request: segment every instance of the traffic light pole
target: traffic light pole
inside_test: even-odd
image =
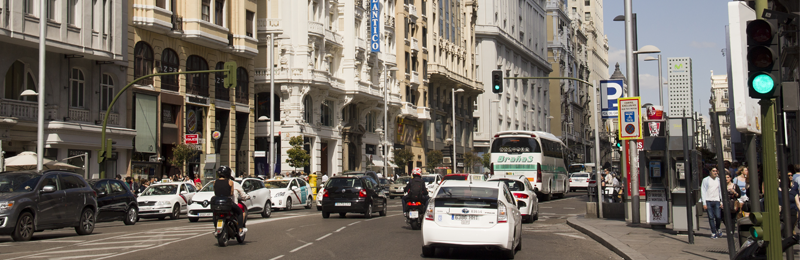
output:
[[[111,139],[106,139],[106,132],[108,119],[112,108],[118,99],[132,86],[137,82],[141,81],[141,80],[157,76],[166,76],[184,74],[195,74],[208,73],[225,72],[229,70],[221,69],[223,70],[211,70],[191,71],[159,73],[143,76],[132,81],[119,91],[114,97],[106,110],[103,121],[101,131],[101,146],[98,158],[98,164],[101,164],[99,178],[106,178],[106,167],[102,167],[106,159],[111,157]]]
[[[777,151],[775,135],[775,109],[773,100],[766,99],[760,101],[763,130],[762,133],[763,156],[762,161],[763,165],[764,205],[764,211],[769,213],[764,222],[765,236],[764,240],[770,241],[767,247],[767,259],[782,259],[782,249],[779,213],[777,173],[777,164],[775,151]]]

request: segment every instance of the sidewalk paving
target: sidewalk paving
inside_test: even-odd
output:
[[[701,217],[699,222],[700,230],[695,232],[694,244],[688,244],[688,235],[684,232],[680,234],[670,229],[652,229],[648,224],[638,225],[628,224],[623,220],[588,218],[578,216],[567,219],[567,224],[599,242],[625,259],[728,259],[727,235],[717,239],[710,239],[711,233],[707,217]],[[734,240],[738,249],[738,235],[734,232]],[[724,233],[725,227],[723,223],[722,228]]]

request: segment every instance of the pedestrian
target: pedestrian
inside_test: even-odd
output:
[[[322,183],[321,181],[321,183],[324,184],[328,181],[329,177],[328,178],[327,173],[324,173],[321,178]]]
[[[193,181],[196,187],[197,186],[201,186],[201,181],[199,175],[200,174],[195,174],[195,177]]]
[[[731,208],[729,210],[725,211],[731,215],[731,219],[735,221],[739,212],[740,208],[739,199],[742,193],[738,185],[734,184],[730,174],[726,174],[726,185],[727,183],[726,189],[727,189]]]
[[[740,193],[740,198],[741,196],[742,195],[747,195],[748,182],[748,178],[749,172],[748,168],[744,166],[740,166],[736,172],[736,177],[734,178],[732,182],[739,187]]]
[[[137,188],[132,178],[133,177],[126,177],[125,179],[125,183],[129,190],[135,190]]]
[[[737,171],[740,166],[739,162],[737,161],[735,161],[731,163],[731,167],[725,169],[728,169],[732,178],[736,178],[738,176],[734,175],[738,172]]]
[[[122,180],[121,175],[117,174],[115,177],[116,180],[121,180],[121,178]]]
[[[800,185],[794,185],[790,190],[789,194],[790,202],[789,200],[791,222],[789,223],[792,225],[791,229],[793,232],[798,225],[798,215],[800,212],[798,209],[800,209]],[[794,174],[797,175],[799,174]]]
[[[143,179],[139,187],[135,192],[136,193],[142,193],[146,188],[150,186],[150,181]]]
[[[719,172],[717,168],[712,168],[709,176],[703,179],[701,187],[701,197],[704,210],[707,210],[710,228],[712,232],[711,236],[712,240],[721,237],[722,232],[720,231],[721,221],[721,211],[722,205],[720,204],[721,198],[721,194],[720,183],[718,177]]]

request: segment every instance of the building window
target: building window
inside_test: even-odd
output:
[[[75,21],[75,17],[78,15],[77,12],[77,4],[78,0],[68,0],[67,7],[67,20],[68,24],[72,25],[76,25]]]
[[[5,77],[4,96],[5,99],[19,100],[33,102],[37,102],[37,96],[19,96],[24,90],[28,89],[36,91],[36,87],[31,73],[25,73],[26,69],[25,64],[19,61],[15,61],[8,70]]]
[[[312,100],[310,96],[306,95],[303,100],[303,107],[304,109],[303,118],[306,123],[312,123],[313,109]]]
[[[210,0],[202,0],[201,14],[202,20],[207,21],[205,22],[210,22]]]
[[[74,108],[83,108],[85,100],[84,98],[85,88],[85,80],[83,72],[79,69],[75,68],[72,68],[69,81],[70,83],[70,106]]]
[[[215,75],[215,97],[216,99],[229,101],[230,100],[230,96],[229,89],[225,88],[224,85],[224,72],[216,72]],[[224,68],[224,63],[219,61],[216,65],[215,70],[225,69]]]
[[[100,109],[102,111],[106,111],[111,103],[113,99],[115,94],[114,89],[114,82],[111,76],[107,74],[103,74],[101,82],[101,86]]]
[[[33,14],[34,11],[33,8],[32,0],[23,0],[23,12],[27,14]]]
[[[160,73],[177,72],[179,71],[179,61],[178,56],[174,50],[170,49],[165,49],[162,53],[161,60],[161,64],[159,70]],[[174,91],[179,91],[178,79],[178,75],[171,75],[169,76],[161,76],[161,88]]]
[[[473,118],[473,132],[479,132],[479,118]]]
[[[589,12],[585,12],[585,21],[590,21],[591,19],[591,13]]]
[[[56,8],[57,10],[56,0],[46,0],[46,18],[50,20],[56,20]]]
[[[591,4],[591,0],[585,0],[584,3],[585,1],[585,6],[590,6]]]
[[[187,85],[186,94],[192,94],[207,97],[209,96],[209,83],[208,81],[209,77],[208,73],[199,73],[197,74],[187,74]],[[187,57],[186,66],[186,70],[189,71],[208,70],[208,64],[205,59],[195,55]]]
[[[240,66],[237,70],[237,87],[235,88],[235,92],[236,102],[246,104],[248,104],[249,100],[249,76],[247,70]]]
[[[367,114],[366,121],[366,127],[365,127],[367,132],[374,133],[376,129],[376,117],[374,112],[370,112]]]
[[[215,1],[214,17],[214,21],[216,25],[223,26],[224,22],[224,1],[219,0]]]
[[[253,37],[254,27],[254,12],[248,11],[246,11],[246,35],[249,37]]]
[[[166,4],[167,0],[156,0],[156,6],[164,9],[167,9],[167,5]]]
[[[321,105],[321,112],[320,123],[325,126],[332,126],[333,106],[333,101],[329,100],[325,100]]]

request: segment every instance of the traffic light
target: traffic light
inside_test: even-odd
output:
[[[503,74],[502,70],[493,70],[492,73],[492,93],[494,93],[498,94],[503,92]]]
[[[615,139],[614,145],[616,148],[620,148],[622,147],[622,143],[619,138],[619,132],[617,132],[619,131],[615,132],[615,137],[614,135]]]
[[[768,236],[766,236],[764,225],[768,215],[768,212],[753,212],[749,214],[749,218],[753,225],[749,230],[750,235],[753,239],[758,240],[762,240],[769,241]]]
[[[223,68],[225,70],[224,75],[225,76],[224,81],[224,87],[227,88],[233,88],[236,86],[237,82],[237,75],[236,73],[237,69],[237,65],[235,61],[228,61],[230,62],[225,62]]]
[[[98,164],[102,164],[106,159],[111,159],[112,157],[112,148],[113,142],[111,138],[107,138],[106,142],[105,143],[98,152],[99,152],[98,159]]]
[[[776,35],[777,31],[777,21],[773,19],[768,20],[760,19],[748,21],[746,30],[748,49],[747,53],[748,69],[748,83],[749,95],[751,98],[764,99],[770,99],[775,97],[780,94],[780,83],[781,83],[778,60],[779,54]]]

